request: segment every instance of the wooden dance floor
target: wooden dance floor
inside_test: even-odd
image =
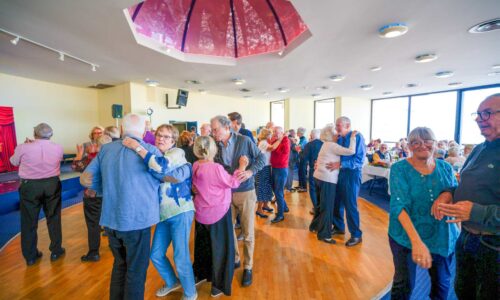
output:
[[[256,241],[253,273],[253,284],[245,289],[241,287],[242,268],[236,269],[231,299],[371,299],[383,291],[391,281],[393,272],[392,257],[389,247],[387,234],[388,214],[376,206],[360,198],[359,205],[363,234],[363,244],[347,249],[343,243],[349,236],[335,236],[337,244],[331,245],[318,241],[315,235],[308,231],[308,226],[311,220],[310,210],[311,204],[307,193],[286,194],[291,213],[285,214],[286,221],[270,226],[270,219],[256,218]],[[63,210],[63,245],[66,249],[66,255],[58,261],[50,263],[49,241],[45,221],[39,223],[39,242],[38,247],[44,254],[41,260],[31,267],[27,267],[21,253],[19,236],[9,243],[0,254],[0,299],[107,299],[109,295],[109,284],[113,258],[107,244],[107,239],[103,237],[101,248],[101,261],[97,263],[80,263],[80,256],[87,252],[87,240],[82,203]],[[145,299],[156,299],[155,292],[164,283],[151,263],[148,270],[145,294]],[[210,283],[204,283],[198,289],[199,299],[210,299]],[[178,290],[168,295],[165,299],[181,299],[182,290]],[[172,261],[172,247],[167,254]],[[240,250],[243,244],[239,242]],[[191,250],[193,246],[191,237]]]

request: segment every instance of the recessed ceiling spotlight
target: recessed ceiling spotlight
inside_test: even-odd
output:
[[[380,66],[373,66],[375,67],[371,67],[370,70],[374,72],[379,71],[382,69]]]
[[[488,73],[488,76],[496,76],[500,75],[500,71],[494,71],[496,72],[492,72]]]
[[[325,86],[318,86],[320,87],[316,87],[316,90],[320,91],[323,90],[327,90],[331,87]]]
[[[469,29],[469,33],[483,33],[500,29],[500,18],[497,18],[483,22],[480,23],[474,26]]]
[[[497,65],[493,65],[492,68],[493,69],[500,69],[500,64],[495,64]]]
[[[145,82],[147,86],[154,87],[155,87],[159,86],[159,82],[158,81],[147,78]]]
[[[195,80],[185,80],[185,83],[198,85],[202,83],[201,81]]]
[[[200,94],[204,95],[207,94],[208,91],[203,89],[200,89],[198,90]]]
[[[17,35],[14,39],[10,40],[10,41],[13,45],[17,45],[20,39]]]
[[[60,61],[64,61],[65,60],[65,56],[63,52],[59,52],[59,59]]]
[[[91,66],[91,70],[94,72],[96,72],[96,65],[92,64]]]
[[[452,77],[454,74],[454,72],[450,71],[441,71],[436,73],[435,72],[435,77],[440,78],[445,78]]]
[[[314,93],[310,95],[314,98],[319,98],[321,95],[322,94]]]
[[[337,82],[341,81],[345,79],[345,76],[338,74],[337,75],[333,75],[329,77],[330,80],[336,82]]]
[[[405,34],[408,30],[408,26],[404,23],[391,23],[384,26],[379,29],[379,36],[383,38],[392,38],[400,36]]]
[[[360,88],[366,91],[369,90],[373,89],[373,85],[368,84],[366,85],[361,85]]]
[[[392,95],[393,93],[389,91],[388,92],[384,92],[381,94],[386,95]]]
[[[245,80],[244,79],[236,78],[231,80],[233,81],[232,82],[237,85],[241,85],[245,83]]]
[[[290,89],[288,88],[281,87],[277,89],[279,90],[278,91],[282,93],[286,93],[290,91]]]
[[[407,86],[405,87],[410,88],[416,87],[419,85],[415,83],[409,83],[405,85]]]
[[[437,55],[428,53],[429,54],[424,54],[416,56],[415,58],[415,62],[420,63],[424,63],[433,61],[437,59]]]
[[[250,92],[250,90],[246,88],[242,88],[238,91],[246,93],[249,92]]]
[[[459,86],[460,86],[464,83],[461,82],[452,82],[447,85],[454,87]]]

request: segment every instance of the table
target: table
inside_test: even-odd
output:
[[[363,167],[362,172],[362,176],[361,183],[364,183],[370,180],[377,179],[375,178],[381,177],[386,178],[388,183],[387,187],[389,187],[387,191],[390,196],[390,187],[389,183],[390,173],[390,168],[386,168],[378,166],[368,165],[370,164],[365,164]]]

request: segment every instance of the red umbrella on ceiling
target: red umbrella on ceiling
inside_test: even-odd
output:
[[[304,41],[311,36],[307,27],[289,0],[146,0],[125,10],[125,14],[138,43],[177,58],[185,61],[226,64],[235,64],[237,59],[261,54],[274,53],[284,54]]]

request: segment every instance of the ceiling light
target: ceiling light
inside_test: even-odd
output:
[[[404,23],[391,23],[384,26],[379,29],[379,36],[383,38],[392,38],[397,37],[403,35],[408,31],[408,26]]]
[[[145,80],[147,81],[145,81],[147,86],[154,87],[155,87],[159,86],[159,82],[155,80],[149,79],[149,78]]]
[[[345,76],[338,74],[337,75],[333,75],[329,77],[331,81],[337,82],[341,81],[345,79]]]
[[[471,33],[482,33],[496,30],[500,29],[500,18],[496,18],[496,19],[489,20],[478,24],[470,28],[469,31]]]
[[[416,87],[419,85],[415,83],[409,83],[405,85],[407,86],[405,87],[410,88]]]
[[[488,73],[488,76],[496,76],[500,75],[500,71],[494,71],[496,72],[492,72]]]
[[[314,93],[310,95],[314,98],[319,98],[321,95],[317,93]]]
[[[367,84],[365,85],[361,85],[360,88],[366,91],[369,90],[373,89],[373,85]]]
[[[17,36],[13,39],[9,41],[14,45],[17,45],[20,39],[19,36]]]
[[[493,65],[492,68],[493,69],[500,69],[500,64],[495,64],[497,65]]]
[[[282,88],[278,88],[278,91],[282,93],[286,93],[290,91],[290,89],[281,87]]]
[[[454,74],[454,72],[450,71],[443,71],[435,73],[435,77],[440,78],[445,78],[452,77]]]
[[[374,72],[379,71],[382,69],[380,66],[373,66],[375,67],[371,67],[370,70]]]
[[[420,63],[424,63],[433,61],[437,59],[437,55],[428,53],[430,54],[425,54],[419,55],[415,57],[415,62]]]
[[[246,92],[244,93],[249,92],[250,92],[250,90],[246,88],[243,88],[239,90],[242,92]]]
[[[92,64],[91,67],[91,69],[94,73],[96,70],[96,65]]]
[[[236,79],[232,79],[232,82],[237,85],[241,85],[245,83],[245,80],[244,79],[234,78]]]
[[[282,56],[284,51],[282,50],[277,53],[279,54],[277,55]]]
[[[59,59],[60,61],[64,61],[65,57],[63,52],[59,52]]]
[[[245,95],[246,96],[242,96],[244,97],[242,98],[249,99],[253,97],[249,95]]]
[[[195,80],[185,80],[185,82],[189,84],[193,84],[198,85],[202,83],[201,81]]]
[[[449,83],[448,85],[454,87],[463,85],[462,84],[462,82],[451,82],[453,83]]]
[[[383,92],[383,95],[392,95],[393,93],[389,91],[387,92]]]
[[[207,94],[208,91],[203,89],[199,89],[199,93],[203,95]]]
[[[320,91],[323,90],[327,90],[330,88],[327,86],[319,86],[321,87],[316,87],[316,90]]]

